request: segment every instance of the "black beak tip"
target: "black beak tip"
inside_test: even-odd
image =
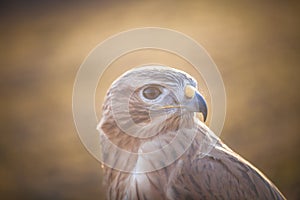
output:
[[[203,112],[202,113],[203,117],[203,121],[206,122],[207,116],[207,111]]]
[[[205,122],[207,118],[207,107],[205,99],[198,93],[196,93],[196,96],[198,104],[198,109],[199,109],[198,111],[202,113],[203,117],[203,121]]]

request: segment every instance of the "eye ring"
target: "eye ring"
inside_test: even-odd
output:
[[[162,91],[157,87],[152,85],[150,86],[149,86],[143,89],[142,93],[143,97],[149,100],[153,100],[159,97],[162,93]]]

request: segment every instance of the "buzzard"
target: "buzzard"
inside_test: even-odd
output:
[[[103,107],[103,111],[101,120],[97,127],[100,133],[104,173],[104,184],[106,188],[106,199],[114,199],[226,199],[286,199],[271,181],[256,168],[229,148],[197,117],[195,113],[202,113],[203,122],[207,118],[207,108],[205,100],[197,89],[197,83],[194,78],[182,71],[162,66],[145,66],[130,70],[114,81],[107,93]]]

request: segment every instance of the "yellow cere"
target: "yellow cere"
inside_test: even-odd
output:
[[[196,90],[193,86],[189,85],[188,84],[185,88],[185,96],[188,98],[193,98],[195,94],[195,90]]]

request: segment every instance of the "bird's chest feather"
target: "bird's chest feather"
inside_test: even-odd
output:
[[[179,159],[171,165],[156,171],[145,173],[130,173],[118,172],[119,174],[115,176],[114,175],[115,179],[111,183],[111,187],[112,191],[111,195],[109,199],[120,199],[124,200],[131,199],[172,199],[173,194],[172,187],[174,177],[177,177],[181,171],[183,164],[183,160]]]
[[[159,183],[163,182],[162,178],[158,176],[149,174],[132,174],[130,178],[130,183],[129,190],[126,191],[130,191],[129,197],[132,197],[128,199],[158,199],[158,197],[162,198],[161,197],[163,191],[163,187],[158,187]]]
[[[118,171],[113,171],[114,175],[109,175],[111,173],[106,173],[110,177],[115,177],[109,179],[108,183],[110,186],[111,191],[108,199],[171,199],[168,197],[172,197],[172,193],[171,187],[173,183],[173,179],[177,177],[181,172],[184,163],[190,158],[184,154],[177,160],[175,160],[172,164],[155,171],[144,173],[132,173],[136,170],[139,171],[142,167],[147,165],[148,162],[143,157],[139,157],[136,161],[135,166],[131,173],[127,173]],[[162,143],[152,142],[144,145],[139,149],[144,153],[158,148],[157,144],[164,144]],[[117,198],[112,198],[115,196]],[[163,160],[160,161],[163,162]]]

